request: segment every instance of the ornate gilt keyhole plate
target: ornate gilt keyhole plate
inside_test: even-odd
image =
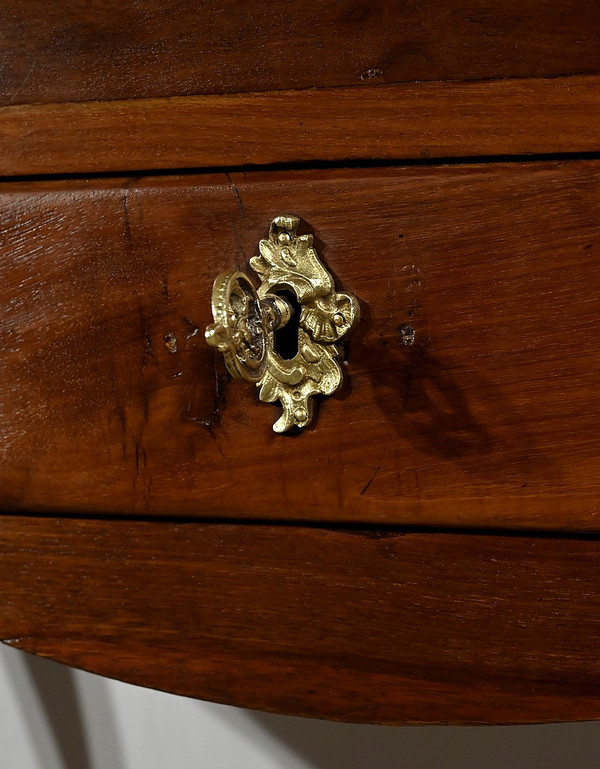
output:
[[[332,395],[342,384],[342,371],[339,363],[342,353],[340,341],[358,320],[360,311],[356,298],[350,294],[335,291],[333,278],[320,261],[313,244],[312,234],[298,235],[299,217],[283,214],[272,221],[268,238],[259,242],[259,255],[250,259],[250,265],[260,278],[261,285],[256,290],[248,277],[242,272],[226,272],[219,275],[213,285],[212,306],[214,322],[206,328],[206,340],[223,353],[228,371],[235,377],[256,383],[259,388],[259,399],[265,402],[280,402],[284,411],[272,428],[279,434],[295,426],[301,428],[307,426],[312,420],[314,395]],[[294,293],[299,305],[297,353],[288,361],[275,350],[275,332],[288,322],[294,311],[291,303],[277,292]]]

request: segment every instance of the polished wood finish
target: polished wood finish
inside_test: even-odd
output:
[[[600,160],[600,19],[596,3],[568,0],[419,2],[328,0],[219,1],[5,0],[0,10],[0,175],[27,179],[0,184],[0,639],[13,646],[124,680],[221,702],[301,715],[381,723],[505,723],[598,718],[600,711],[600,539],[572,532],[600,532],[600,426],[598,318],[600,314]],[[278,408],[258,403],[256,389],[228,378],[222,360],[203,341],[213,278],[224,269],[244,269],[274,215],[289,212],[302,216],[338,286],[359,296],[363,320],[347,346],[344,389],[321,405],[314,424],[301,435],[279,436],[270,431]],[[548,529],[552,536],[472,534],[457,527]],[[439,165],[439,159],[519,157],[531,153],[538,161]],[[42,181],[35,175],[133,174],[119,178]],[[297,170],[305,165],[360,164],[362,169]]]
[[[600,713],[600,539],[587,535],[600,531],[600,425],[598,320],[600,305],[600,128],[600,13],[592,0],[451,0],[399,4],[388,0],[221,0],[72,0],[68,3],[4,0],[0,11],[0,176],[25,178],[0,184],[0,639],[13,646],[124,680],[222,702],[296,714],[381,723],[505,723],[598,718]],[[279,436],[270,431],[278,408],[259,404],[254,388],[228,378],[221,358],[204,343],[213,278],[224,269],[244,269],[275,214],[301,215],[339,287],[359,296],[363,321],[348,343],[344,388],[320,408],[313,426],[301,435]],[[551,530],[544,536],[482,534],[499,528]],[[40,175],[79,178],[41,181]],[[531,153],[537,162],[514,162]]]
[[[281,712],[354,721],[397,723],[500,723],[590,719],[600,713],[600,541],[438,534],[403,534],[392,531],[338,531],[274,526],[178,524],[1,517],[0,522],[0,637],[9,645],[130,682],[221,702]]]
[[[3,459],[0,469],[0,502],[4,510],[305,520],[364,521],[432,525],[598,530],[600,426],[598,319],[600,308],[599,161],[269,173],[4,185],[0,193],[0,287],[1,315],[0,428]],[[323,404],[313,426],[299,436],[276,436],[271,429],[278,408],[259,403],[254,387],[227,378],[221,357],[202,340],[209,319],[212,280],[222,269],[245,268],[274,215],[288,211],[300,215],[315,232],[319,251],[341,287],[359,296],[363,318],[347,347],[345,389]],[[415,344],[404,347],[408,326],[415,330]]]
[[[600,18],[594,0],[497,0],[493,4],[482,0],[427,1],[400,4],[391,0],[271,0],[267,3],[253,3],[246,0],[71,0],[67,3],[49,3],[44,0],[4,0],[0,6],[0,104],[101,100],[353,85],[387,82],[539,77],[600,72]]]
[[[549,79],[511,80],[474,83],[422,83],[391,86],[208,96],[183,98],[6,107],[0,109],[0,175],[103,172],[319,161],[422,159],[445,157],[591,152],[600,152],[600,76]]]

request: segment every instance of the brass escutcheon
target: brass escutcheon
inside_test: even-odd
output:
[[[283,413],[273,426],[275,432],[282,433],[295,426],[301,429],[311,422],[313,411],[312,395],[332,395],[341,385],[343,376],[339,361],[343,352],[340,341],[358,319],[360,312],[357,300],[352,294],[336,292],[332,277],[322,264],[314,248],[312,234],[298,235],[299,217],[292,215],[281,215],[272,220],[268,238],[259,242],[259,255],[250,259],[250,265],[262,281],[257,290],[243,272],[224,272],[217,277],[213,286],[212,307],[214,321],[205,331],[207,342],[223,353],[228,371],[237,378],[256,383],[259,388],[259,398],[264,402],[281,402]],[[294,312],[290,302],[276,292],[293,292],[299,305],[297,352],[289,361],[280,356],[275,349],[275,332],[285,326]]]

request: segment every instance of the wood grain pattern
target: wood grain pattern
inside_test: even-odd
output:
[[[493,4],[480,0],[428,0],[399,4],[390,0],[270,0],[269,4],[232,0],[75,0],[66,3],[49,3],[42,0],[3,0],[0,9],[0,104],[118,99],[366,84],[364,83],[550,76],[600,72],[600,20],[594,0],[528,0],[498,0]]]
[[[589,161],[478,166],[271,173],[4,185],[0,193],[0,355],[1,508],[7,510],[385,522],[430,525],[599,529],[600,427],[598,320],[600,313],[600,163]],[[346,382],[342,392],[324,403],[312,428],[297,436],[277,436],[270,429],[278,407],[259,403],[254,387],[227,379],[221,358],[204,343],[202,331],[210,320],[211,282],[222,269],[245,268],[274,214],[296,212],[314,230],[320,252],[342,288],[359,296],[363,321],[347,345]],[[402,344],[405,325],[417,332],[412,348]]]
[[[0,637],[12,646],[138,684],[247,707],[343,720],[394,723],[498,723],[600,718],[600,542],[463,535],[314,530],[294,527],[196,525],[114,521],[39,520],[1,517],[0,522]]]
[[[570,77],[554,79],[520,80],[473,83],[422,83],[391,86],[237,95],[8,107],[0,108],[0,175],[80,172],[84,173],[292,162],[476,156],[537,153],[600,152],[600,77]]]

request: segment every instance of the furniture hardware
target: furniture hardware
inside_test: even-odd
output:
[[[259,398],[264,402],[280,401],[284,412],[272,427],[276,433],[284,432],[295,426],[301,428],[310,424],[313,414],[313,395],[332,395],[340,387],[343,377],[339,362],[342,352],[340,341],[357,321],[360,311],[356,298],[348,293],[336,292],[333,279],[321,262],[314,247],[312,234],[297,235],[300,219],[293,215],[281,215],[272,220],[268,238],[259,242],[259,255],[250,259],[250,265],[262,281],[257,290],[245,274],[237,271],[221,273],[214,282],[212,296],[212,309],[214,320],[206,329],[206,341],[223,353],[228,371],[236,378],[255,383],[259,388]],[[294,314],[293,304],[283,294],[291,291],[299,305],[297,351],[288,361],[276,349],[275,332],[285,326]]]

